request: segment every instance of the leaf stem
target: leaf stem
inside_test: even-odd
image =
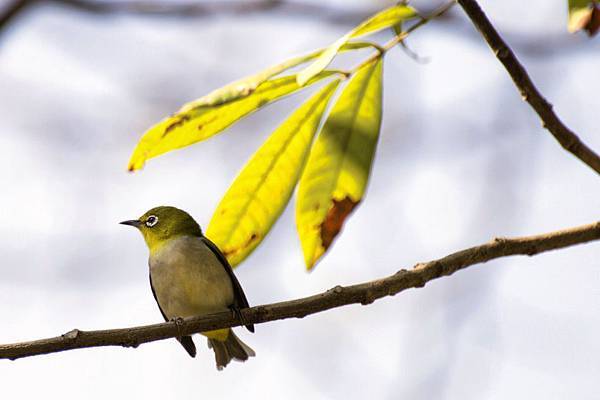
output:
[[[404,31],[394,37],[382,46],[377,49],[378,51],[349,71],[352,74],[368,64],[381,57],[392,48],[401,43],[413,32],[430,21],[439,17],[446,13],[450,8],[456,4],[456,0],[452,0],[441,6],[429,15],[427,16],[420,16],[419,21]]]

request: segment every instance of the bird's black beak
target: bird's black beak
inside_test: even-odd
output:
[[[126,220],[128,221],[124,221],[120,222],[120,224],[133,226],[137,228],[141,225],[141,221],[137,220]]]

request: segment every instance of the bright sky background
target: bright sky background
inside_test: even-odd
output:
[[[174,205],[191,212],[204,227],[224,191],[248,157],[306,94],[283,100],[211,140],[152,160],[140,174],[125,173],[128,156],[145,129],[183,104],[219,86],[292,55],[327,44],[351,27],[314,18],[261,14],[180,19],[133,16],[97,16],[47,4],[27,13],[0,36],[0,107],[3,117],[0,139],[0,247],[3,259],[0,269],[0,343],[60,335],[74,328],[89,330],[154,323],[162,320],[148,286],[147,250],[139,234],[116,223],[133,218],[156,205]],[[174,339],[148,344],[135,349],[96,348],[0,363],[0,381],[4,398],[234,398],[507,399],[587,399],[597,395],[600,370],[600,245],[596,243],[528,258],[520,257],[491,262],[367,306],[351,306],[305,318],[258,325],[254,335],[240,329],[237,334],[257,351],[257,357],[217,373],[203,337],[196,336],[199,355],[192,360]],[[236,272],[252,305],[312,295],[335,286],[370,280],[496,237],[538,233],[598,221],[599,177],[559,147],[515,90],[510,79],[456,7],[453,21],[426,26],[411,37],[411,48],[432,59],[427,65],[416,64],[400,50],[391,51],[385,64],[384,124],[368,195],[322,263],[310,274],[305,273],[290,207],[263,244]],[[593,148],[599,151],[598,114],[600,40],[566,34],[566,1],[538,1],[523,1],[480,2],[506,37],[560,117]],[[376,9],[386,3],[362,1],[359,6]],[[330,1],[342,10],[346,2]]]

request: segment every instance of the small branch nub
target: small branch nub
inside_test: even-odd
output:
[[[74,329],[62,335],[61,336],[66,339],[72,340],[72,341],[76,340],[79,336],[81,332],[81,331],[77,329]]]

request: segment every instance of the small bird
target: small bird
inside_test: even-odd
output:
[[[136,227],[142,234],[149,249],[150,284],[154,297],[165,320],[168,321],[231,310],[239,314],[240,309],[250,307],[242,288],[226,258],[214,243],[204,236],[198,223],[185,211],[169,206],[160,206],[150,210],[138,219],[120,222],[122,224]],[[233,359],[245,362],[249,357],[255,356],[255,352],[238,338],[230,328],[211,331],[201,333],[208,338],[208,347],[214,349],[217,369],[222,370]],[[191,357],[196,357],[196,348],[191,336],[176,337]],[[254,332],[254,326],[249,324],[245,326],[249,331]]]

